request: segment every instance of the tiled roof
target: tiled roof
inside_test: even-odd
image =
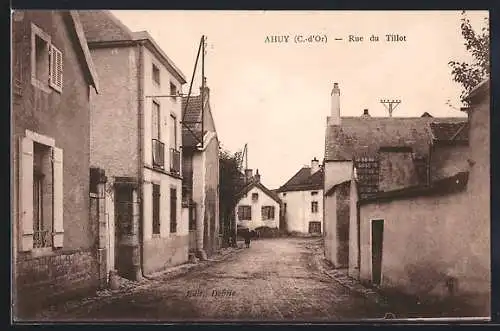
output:
[[[249,183],[238,193],[236,195],[237,200],[238,200],[244,195],[248,193],[253,187],[257,187],[265,193],[279,204],[281,204],[281,200],[274,192],[267,188],[260,182],[258,182],[254,180],[253,180]]]
[[[430,123],[430,126],[433,140],[437,142],[450,142],[454,141],[461,142],[468,142],[468,128],[469,126],[467,120],[462,122],[452,123]]]
[[[404,146],[411,147],[414,153],[418,155],[427,155],[429,146],[432,141],[429,125],[430,122],[445,123],[450,123],[463,122],[465,118],[450,118],[414,117],[372,117],[368,118],[352,117],[342,117],[341,126],[331,125],[327,125],[325,140],[325,161],[338,160],[350,160],[366,156],[373,156],[377,154],[380,147],[385,146]]]
[[[134,40],[133,32],[111,13],[106,10],[79,10],[80,19],[84,27],[86,39],[90,42]]]
[[[147,31],[133,32],[108,10],[82,10],[77,13],[79,13],[87,41],[89,45],[97,43],[124,42],[131,42],[146,41],[146,46],[163,62],[170,72],[174,74],[182,84],[186,82],[186,78],[179,68],[175,64],[166,54]]]
[[[197,137],[200,141],[202,137],[201,132],[201,123],[188,123],[191,122],[201,122],[201,115],[202,101],[201,95],[196,96],[189,96],[189,102],[187,102],[187,97],[183,97],[182,100],[183,125],[182,126],[182,145],[188,147],[194,147],[198,142],[195,137]],[[186,103],[188,107],[186,108]]]
[[[302,167],[296,174],[277,190],[278,192],[293,191],[312,190],[319,189],[323,189],[323,170],[322,168],[311,175],[311,167]]]
[[[379,192],[372,196],[360,200],[360,204],[365,204],[402,199],[421,196],[443,195],[461,191],[466,188],[469,176],[469,172],[459,172],[453,176],[435,181],[428,186],[415,186],[391,191]]]

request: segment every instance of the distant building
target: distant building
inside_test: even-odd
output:
[[[336,83],[332,91],[332,114],[327,120],[325,143],[324,176],[324,218],[325,256],[337,267],[349,267],[349,273],[355,277],[359,277],[359,226],[357,204],[358,200],[371,196],[379,192],[394,190],[417,185],[426,185],[435,179],[448,177],[467,168],[467,159],[462,153],[467,147],[463,135],[466,124],[466,118],[437,118],[428,116],[403,118],[399,117],[372,117],[366,108],[360,117],[340,117],[340,89]],[[440,136],[443,131],[448,132],[448,138],[444,139]]]
[[[257,170],[254,177],[252,169],[246,169],[245,172],[247,180],[247,184],[243,188],[236,196],[238,202],[235,208],[237,226],[253,230],[260,227],[266,227],[279,229],[280,221],[280,211],[281,201],[279,197],[260,182],[260,175]]]
[[[78,13],[74,11],[15,10],[12,14],[12,152],[12,191],[13,297],[14,318],[24,318],[41,305],[53,303],[77,295],[85,295],[96,290],[107,276],[101,273],[102,262],[98,250],[100,231],[97,216],[91,208],[90,171],[90,90],[98,91],[97,77],[82,28]]]
[[[221,246],[219,215],[219,143],[210,105],[210,90],[206,86],[204,91],[200,89],[200,96],[183,97],[182,102],[183,120],[185,124],[182,128],[183,198],[187,203],[194,204],[195,212],[191,215],[189,224],[190,238],[189,246],[191,251],[201,258],[205,258],[217,252]],[[202,112],[202,94],[204,99],[204,106]]]
[[[142,275],[158,271],[167,267],[183,263],[188,260],[188,216],[181,208],[182,173],[181,162],[181,97],[176,96],[186,81],[185,77],[147,32],[132,32],[108,11],[80,11],[86,36],[102,87],[102,94],[93,97],[93,106],[91,112],[91,164],[106,169],[109,179],[109,186],[107,198],[110,215],[110,226],[114,234],[110,236],[112,261],[119,274],[130,279],[140,279]]]
[[[453,296],[453,301],[469,304],[468,316],[490,316],[490,287],[491,283],[490,254],[490,129],[489,80],[485,80],[468,95],[472,107],[468,110],[469,120],[465,124],[430,124],[434,142],[431,154],[440,156],[431,158],[431,180],[428,184],[378,192],[371,196],[359,200],[359,261],[361,280],[386,288],[396,290],[423,298]]]
[[[305,166],[299,170],[296,174],[277,190],[278,196],[281,198],[285,225],[287,233],[306,234],[321,234],[323,226],[323,169],[315,157],[311,162],[311,167]]]

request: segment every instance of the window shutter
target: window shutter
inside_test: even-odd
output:
[[[53,150],[53,218],[53,247],[63,247],[63,237],[64,233],[63,222],[63,153],[62,149],[54,147]]]
[[[56,90],[60,92],[62,91],[63,79],[63,60],[62,53],[54,46],[50,44],[49,63],[49,70],[50,76],[49,81],[49,85]]]
[[[21,137],[19,146],[20,154],[19,160],[20,164],[19,169],[19,218],[20,222],[19,226],[21,235],[20,251],[30,251],[33,247],[33,153],[34,148],[32,139]]]

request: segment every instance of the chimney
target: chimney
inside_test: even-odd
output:
[[[318,171],[320,169],[319,164],[319,159],[318,161],[315,157],[311,162],[311,175]]]
[[[369,113],[368,109],[364,109],[363,116],[362,114],[361,118],[370,118],[371,116]]]
[[[341,120],[340,117],[340,90],[338,84],[339,83],[334,83],[334,85],[331,94],[331,110],[330,125],[340,125]]]
[[[260,181],[260,175],[258,169],[256,169],[256,172],[254,177],[255,181],[255,182],[259,183]]]
[[[253,170],[251,169],[245,169],[245,178],[248,183],[251,179],[253,175]]]

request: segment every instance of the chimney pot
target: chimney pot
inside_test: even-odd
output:
[[[331,94],[331,112],[330,123],[328,124],[335,125],[340,125],[341,120],[340,115],[340,91],[338,83],[334,83],[334,85]]]
[[[364,109],[363,114],[361,117],[363,118],[367,118],[371,117],[369,113],[369,110],[368,109]]]
[[[317,158],[315,156],[313,160],[311,160],[311,174],[313,174],[319,170],[320,168],[319,164],[319,160],[315,159]]]
[[[260,182],[260,177],[261,177],[259,173],[258,169],[256,169],[256,172],[254,177],[256,182]]]

